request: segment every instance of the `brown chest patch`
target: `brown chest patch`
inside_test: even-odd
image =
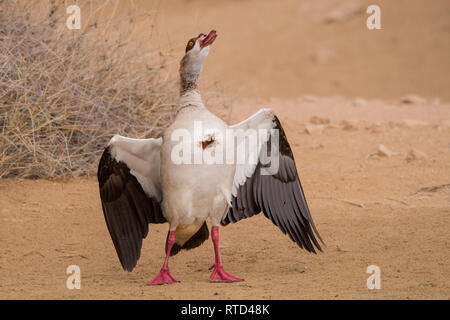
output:
[[[204,141],[203,139],[200,143],[203,150],[205,150],[207,147],[215,142],[215,138],[212,134],[211,136],[208,136]]]

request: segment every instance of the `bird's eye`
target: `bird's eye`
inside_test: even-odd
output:
[[[193,48],[195,44],[196,39],[194,38],[190,40],[189,41],[186,47],[186,52],[187,52]]]

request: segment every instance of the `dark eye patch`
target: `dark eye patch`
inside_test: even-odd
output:
[[[186,47],[186,51],[185,51],[186,53],[193,48],[197,39],[198,38],[193,38],[189,40]]]

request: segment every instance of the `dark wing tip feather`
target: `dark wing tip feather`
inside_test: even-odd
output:
[[[105,220],[111,237],[123,269],[128,271],[132,271],[140,257],[140,253],[142,245],[142,240],[147,236],[148,230],[148,223],[161,223],[165,221],[161,211],[160,204],[146,195],[142,187],[125,163],[116,161],[111,155],[111,148],[109,145],[103,153],[100,160],[97,174],[99,185],[100,196]]]
[[[274,123],[274,129],[278,129],[279,165],[279,171],[273,175],[261,175],[261,168],[270,166],[270,163],[265,165],[258,163],[252,177],[248,178],[243,185],[238,188],[237,195],[233,196],[232,204],[226,216],[222,219],[221,224],[226,225],[257,214],[262,210],[265,216],[271,220],[283,233],[288,235],[300,248],[303,248],[309,252],[316,253],[316,249],[323,251],[316,237],[324,244],[322,239],[317,230],[310,213],[297,171],[293,154],[285,133],[278,118],[275,114],[272,120]],[[268,146],[267,151],[273,147],[272,135],[267,143]],[[281,187],[284,192],[278,192]]]

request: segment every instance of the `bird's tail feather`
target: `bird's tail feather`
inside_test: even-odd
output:
[[[209,239],[209,230],[206,222],[204,222],[202,226],[198,229],[198,231],[189,238],[184,244],[180,244],[176,242],[173,246],[171,251],[170,256],[176,255],[179,251],[183,249],[188,250],[195,248],[199,246],[205,241]],[[165,248],[166,254],[168,248],[167,243],[167,239],[166,240],[166,244]],[[169,233],[169,231],[167,237],[168,239]]]

